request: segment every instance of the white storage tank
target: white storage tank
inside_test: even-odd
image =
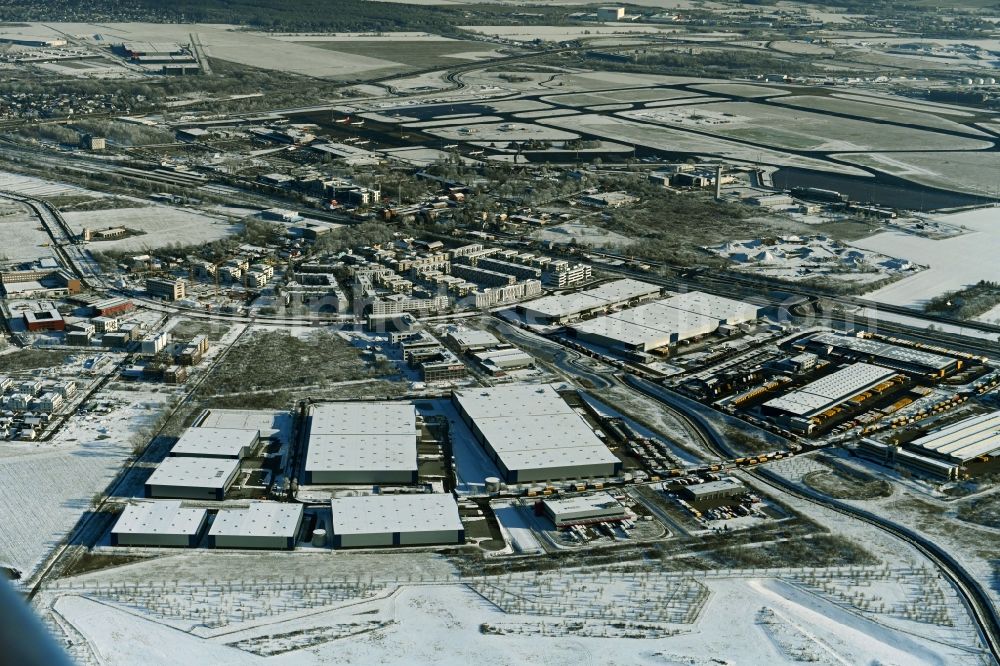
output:
[[[322,547],[326,546],[327,538],[327,534],[325,529],[318,528],[313,530],[311,543],[315,547]]]
[[[495,493],[500,491],[501,480],[497,477],[491,477],[493,476],[485,478],[485,485],[487,493]]]

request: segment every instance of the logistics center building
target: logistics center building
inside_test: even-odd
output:
[[[622,279],[603,284],[595,288],[573,293],[547,296],[516,306],[516,310],[524,316],[529,324],[561,324],[586,316],[606,312],[612,309],[633,305],[657,297],[662,289],[656,285],[632,279]]]
[[[222,500],[229,488],[235,480],[240,468],[240,461],[236,459],[185,457],[187,456],[166,457],[145,483],[145,493],[147,497]]]
[[[753,304],[700,292],[689,292],[620,312],[600,317],[571,326],[571,333],[579,339],[606,347],[635,351],[646,352],[676,344],[683,341],[714,333],[723,325],[734,326],[758,320],[760,308]]]
[[[836,333],[819,333],[796,343],[797,347],[815,352],[822,357],[833,357],[841,360],[870,362],[901,371],[918,373],[937,378],[943,377],[961,368],[962,362],[958,359],[932,352],[902,346],[867,338]]]
[[[219,511],[209,532],[209,545],[220,548],[271,549],[293,549],[303,520],[303,504],[298,504],[262,501],[254,501],[245,508],[226,508]]]
[[[111,544],[115,546],[139,546],[160,547],[165,546],[188,547],[196,546],[207,518],[207,510],[203,508],[184,508],[179,500],[133,500],[125,508],[111,532]]]
[[[452,392],[452,401],[463,420],[500,470],[508,483],[614,476],[620,471],[622,464],[608,449],[591,428],[551,385],[506,385],[497,387],[470,389]]]
[[[852,398],[895,377],[897,372],[880,366],[863,363],[855,363],[782,396],[768,401],[763,405],[765,411],[781,413],[804,418],[810,418],[840,405]]]
[[[926,455],[941,458],[952,463],[962,464],[981,457],[993,457],[1000,452],[1000,410],[988,414],[972,417],[933,431],[911,442],[906,446]]]
[[[256,430],[240,430],[224,428],[197,427],[186,430],[171,449],[169,456],[178,456],[212,458],[227,458],[241,460],[245,458],[253,451],[260,439],[260,432]]]
[[[417,448],[419,433],[415,408],[412,404],[404,402],[336,402],[315,404],[310,419],[308,445],[305,468],[306,484],[411,484],[417,481]]]
[[[464,542],[465,535],[455,499],[449,494],[405,494],[401,495],[377,495],[335,498],[331,500],[333,544],[335,548],[393,546],[413,546],[443,544],[456,544]]]

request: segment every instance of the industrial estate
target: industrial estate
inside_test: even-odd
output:
[[[199,663],[569,664],[591,659],[624,664],[993,664],[1000,660],[1000,263],[1000,86],[1000,18],[985,3],[883,6],[649,0],[640,4],[304,2],[117,3],[7,2],[0,38],[0,568],[40,619],[41,639],[79,665]]]

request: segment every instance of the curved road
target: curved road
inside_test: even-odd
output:
[[[912,546],[933,563],[955,588],[978,627],[980,635],[996,662],[1000,662],[1000,617],[990,597],[978,580],[972,575],[951,555],[932,541],[911,529],[880,517],[869,511],[848,505],[811,490],[802,488],[765,468],[757,468],[746,472],[764,483],[783,492],[875,527],[900,539]],[[686,408],[685,399],[663,388],[640,379],[627,377],[625,381],[635,389],[656,400],[662,404],[702,439],[705,446],[718,455],[729,458],[733,455],[722,438],[711,424],[698,413]]]

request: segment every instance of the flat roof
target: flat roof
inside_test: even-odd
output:
[[[621,509],[624,513],[625,507],[618,500],[605,493],[593,495],[586,495],[555,499],[544,499],[543,504],[554,514],[587,512],[588,511],[601,511],[609,509]]]
[[[256,430],[242,430],[206,427],[194,427],[186,430],[171,449],[173,455],[207,456],[205,455],[239,458],[244,448],[251,448],[256,442],[260,433]]]
[[[698,484],[685,487],[685,490],[696,497],[722,492],[729,490],[745,490],[746,486],[737,479],[730,477],[726,477],[717,481],[713,481],[702,484]]]
[[[988,414],[972,417],[933,431],[911,442],[910,446],[922,449],[926,452],[948,457],[953,460],[964,461],[983,455],[988,455],[1000,450],[1000,410]]]
[[[764,406],[804,417],[809,417],[834,406],[896,375],[895,371],[880,366],[864,363],[854,363],[831,374],[816,380],[796,390],[765,402]]]
[[[809,338],[810,342],[837,347],[846,348],[854,352],[903,363],[920,365],[937,370],[944,370],[955,364],[955,359],[935,353],[900,346],[865,338],[854,336],[832,333],[819,333]]]
[[[210,409],[206,411],[198,426],[205,428],[259,431],[261,438],[267,438],[274,437],[280,434],[288,434],[291,427],[291,414],[285,411],[267,410]]]
[[[28,322],[42,322],[61,321],[63,318],[61,314],[55,309],[47,309],[49,310],[29,311],[25,311],[23,317]]]
[[[385,435],[408,434],[415,437],[416,431],[416,410],[413,404],[406,402],[343,402],[321,403],[314,405],[310,428],[310,433],[327,434],[376,435]]]
[[[577,412],[548,384],[513,384],[503,386],[455,391],[454,395],[465,414],[470,418],[508,470],[618,463],[616,458]]]
[[[206,517],[207,510],[202,508],[183,508],[181,502],[176,500],[135,500],[127,505],[111,532],[119,534],[191,535],[197,533]]]
[[[415,407],[411,403],[397,402],[348,402],[318,404],[313,407],[305,469],[309,471],[413,471],[417,469],[417,432]]]
[[[211,536],[295,537],[303,513],[303,505],[298,503],[289,503],[257,501],[251,502],[247,508],[224,508],[219,511],[209,532]]]
[[[239,461],[235,459],[180,457],[168,457],[163,460],[147,481],[147,485],[224,489],[228,479],[239,469]]]
[[[342,535],[406,532],[460,531],[464,529],[459,516],[456,502],[450,494],[406,494],[402,495],[378,495],[336,498],[331,500],[333,534]]]
[[[475,329],[459,328],[448,332],[448,335],[458,344],[463,347],[487,347],[497,345],[500,341],[491,332]]]
[[[640,297],[660,293],[660,286],[627,278],[613,281],[585,291],[543,297],[524,304],[523,309],[548,317],[567,317],[603,307],[608,307]]]
[[[754,320],[758,317],[759,309],[756,305],[700,292],[688,292],[573,325],[573,329],[584,334],[599,335],[626,346],[639,346],[650,348],[665,346],[669,343],[712,332],[721,324],[736,324]]]

